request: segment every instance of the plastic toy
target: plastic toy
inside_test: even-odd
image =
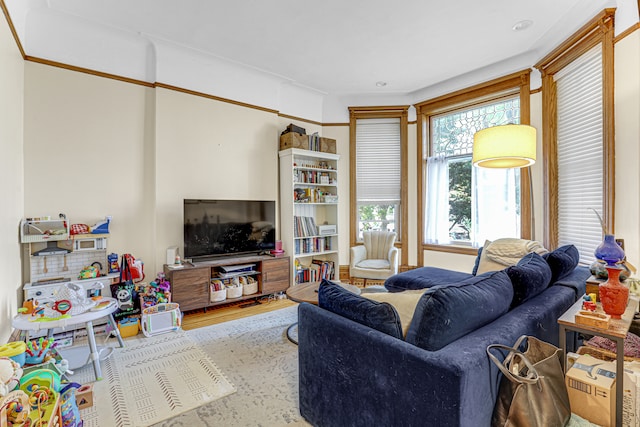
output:
[[[55,345],[54,340],[52,339],[47,339],[41,338],[38,340],[32,340],[27,342],[26,347],[26,352],[27,356],[25,360],[26,364],[37,364],[42,363],[45,357],[49,352]]]
[[[90,265],[92,266],[85,266],[81,271],[78,277],[78,279],[82,279],[95,278],[99,276],[99,270],[96,266]]]
[[[107,257],[109,268],[108,266],[109,273],[113,273],[121,271],[120,270],[118,262],[118,256],[116,253],[112,253],[107,256]]]
[[[23,371],[19,364],[11,359],[6,357],[0,357],[0,397],[5,396],[15,389],[19,384]]]
[[[109,232],[109,228],[110,222],[112,218],[111,216],[106,216],[104,221],[99,222],[90,227],[90,233],[93,234],[108,234]]]
[[[23,302],[23,306],[19,311],[24,314],[33,314],[33,313],[35,309],[38,305],[38,301],[34,299],[29,299]]]
[[[150,307],[160,303],[167,303],[171,302],[170,283],[166,278],[165,273],[159,272],[155,281],[151,282],[142,292],[140,295],[141,309]]]
[[[26,344],[22,341],[14,341],[0,346],[0,357],[7,357],[18,363],[22,367],[25,362],[25,356]]]
[[[3,398],[0,398],[0,407],[6,407],[6,415],[9,425],[20,426],[26,425],[27,418],[30,412],[28,396],[26,393],[20,390],[16,390],[11,392]]]

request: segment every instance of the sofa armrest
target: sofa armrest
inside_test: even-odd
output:
[[[350,266],[356,266],[357,264],[365,259],[367,254],[366,247],[363,245],[359,245],[350,248]]]
[[[394,275],[398,273],[398,248],[394,247],[392,247],[389,251],[388,255],[388,259],[390,264],[390,269],[392,270],[392,274]]]
[[[482,345],[470,349],[466,346],[448,346],[436,352],[430,352],[310,304],[300,304],[299,310],[299,398],[301,415],[313,425],[358,426],[384,425],[411,426],[426,425],[451,426],[466,426],[489,425],[495,400],[497,385],[492,385],[488,373],[491,367]]]

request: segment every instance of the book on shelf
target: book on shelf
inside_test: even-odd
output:
[[[331,250],[331,239],[324,237],[312,237],[306,238],[298,239],[294,241],[294,253],[297,255],[303,254],[318,253],[327,251]]]
[[[309,282],[317,282],[324,279],[329,280],[333,280],[335,276],[335,265],[333,261],[318,260],[314,258],[308,266],[303,266],[297,259],[295,262],[296,267],[295,282],[299,284]]]
[[[317,227],[315,221],[313,217],[298,216],[294,216],[294,237],[307,237],[316,236],[318,233]]]

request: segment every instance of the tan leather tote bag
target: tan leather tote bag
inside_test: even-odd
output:
[[[562,350],[550,344],[531,336],[522,335],[516,342],[513,347],[499,344],[489,345],[486,350],[490,359],[500,370],[503,374],[492,419],[492,426],[535,427],[543,427],[564,426],[569,421],[571,414],[570,404],[561,364]],[[491,351],[508,352],[502,363]],[[518,349],[526,339],[527,349],[523,352]]]

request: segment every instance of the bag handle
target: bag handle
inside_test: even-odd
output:
[[[533,365],[523,352],[521,352],[516,346],[515,348],[500,344],[492,344],[487,347],[486,351],[490,359],[509,380],[521,384],[536,384],[540,377]],[[522,376],[517,372],[513,372],[509,369],[515,356],[524,362],[527,369],[527,376]],[[502,364],[490,351],[494,349],[509,351],[509,353]]]

